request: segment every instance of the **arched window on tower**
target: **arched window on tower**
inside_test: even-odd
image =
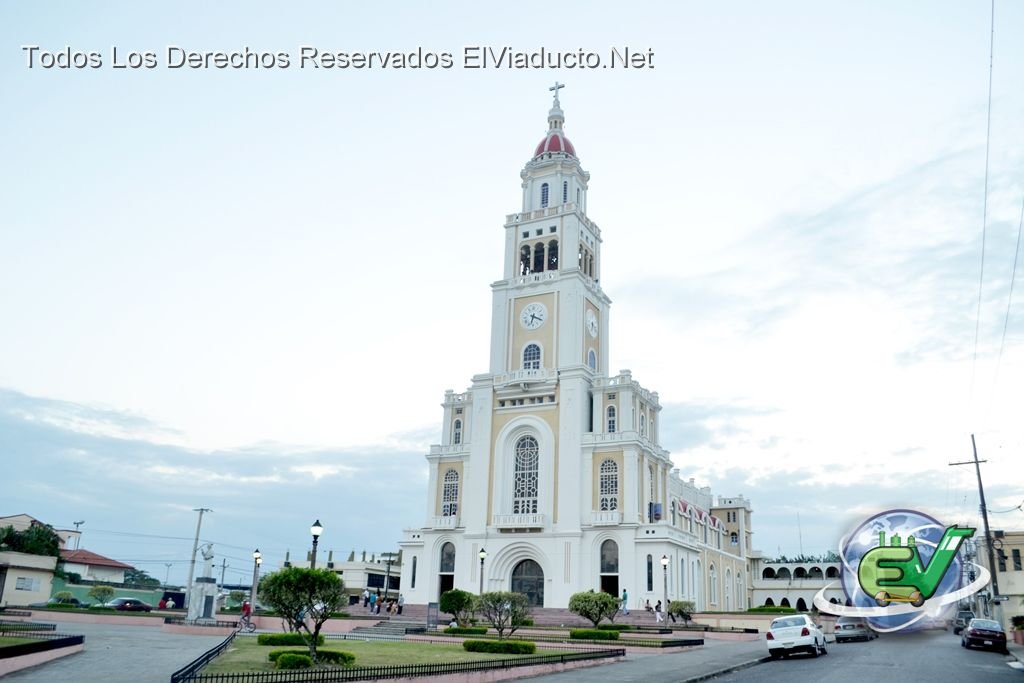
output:
[[[584,250],[581,244],[578,249],[578,269],[582,271],[584,267]]]
[[[618,479],[618,465],[614,460],[608,459],[601,462],[599,473],[599,502],[601,511],[613,511],[618,509],[618,494],[619,490]]]
[[[531,436],[523,436],[517,442],[515,448],[514,475],[513,508],[513,514],[536,514],[538,509],[538,480],[539,448],[537,440]]]
[[[462,420],[456,419],[453,424],[452,437],[452,444],[457,445],[461,444],[462,436]]]
[[[541,187],[541,208],[548,207],[549,203],[549,187],[548,183],[543,183]]]
[[[594,261],[593,254],[589,254],[588,259],[589,259],[588,268],[588,273],[591,277],[595,277],[596,273],[594,267]]]
[[[545,262],[545,251],[543,242],[539,242],[534,246],[533,259],[533,272],[541,272],[544,270]]]
[[[587,360],[589,369],[596,371],[597,367],[597,358],[596,353],[592,348],[588,352],[588,358]]]
[[[646,417],[641,414],[640,419],[640,436],[642,437],[646,436]]]
[[[520,275],[528,275],[531,271],[531,250],[528,245],[524,245],[521,249],[520,256]]]
[[[607,411],[607,433],[616,433],[616,410],[614,406],[608,406]]]
[[[458,508],[458,495],[459,475],[454,469],[450,469],[445,472],[443,483],[442,502],[442,517],[456,516]]]
[[[653,557],[649,553],[646,557],[646,589],[648,592],[653,591]]]
[[[541,361],[541,352],[540,347],[536,344],[530,344],[524,349],[523,356],[523,369],[529,370],[532,369],[539,369]]]
[[[568,199],[568,182],[563,180],[562,202],[563,204],[567,203]]]
[[[730,534],[730,544],[733,545],[738,545],[738,535],[735,531]]]
[[[548,243],[547,254],[547,270],[552,271],[558,270],[558,244],[557,240],[552,240]]]

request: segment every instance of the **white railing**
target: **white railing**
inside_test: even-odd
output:
[[[541,528],[545,526],[546,516],[541,513],[534,513],[532,514],[502,514],[493,516],[493,526],[497,528]]]
[[[431,445],[430,450],[430,456],[436,456],[463,455],[469,452],[469,443],[463,443],[456,445]]]
[[[524,369],[498,375],[494,376],[494,382],[495,386],[511,383],[533,382],[544,381],[557,378],[557,370],[542,368],[540,369]]]
[[[449,516],[442,516],[434,517],[433,520],[432,527],[436,529],[454,529],[460,526],[460,515],[451,515]]]
[[[622,512],[617,510],[615,511],[594,511],[591,515],[591,524],[595,526],[605,526],[622,524]]]
[[[553,280],[559,277],[558,271],[543,271],[545,272],[532,273],[525,275],[518,276],[514,279],[514,283],[520,285]]]

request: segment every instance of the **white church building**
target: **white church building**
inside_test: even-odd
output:
[[[667,586],[668,599],[694,599],[699,610],[739,610],[750,605],[751,505],[743,496],[713,498],[710,490],[680,479],[668,452],[660,445],[661,407],[658,393],[641,386],[627,370],[609,373],[610,299],[600,287],[602,232],[586,213],[590,174],[582,168],[573,144],[565,137],[557,83],[547,131],[522,171],[522,208],[505,218],[502,278],[492,284],[490,367],[464,393],[445,392],[442,443],[430,448],[427,507],[422,525],[404,531],[402,589],[409,604],[435,602],[447,589],[523,592],[536,607],[566,607],[571,594],[595,588],[619,596],[627,589],[631,608],[662,599]]]

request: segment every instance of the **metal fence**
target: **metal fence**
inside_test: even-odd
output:
[[[50,623],[40,623],[6,620],[0,620],[0,631],[16,632],[56,631],[56,624]]]
[[[238,628],[239,621],[190,620],[178,617],[164,617],[164,623],[171,625],[181,625],[205,627],[232,628]]]
[[[18,637],[32,638],[32,642],[15,644],[0,648],[0,659],[32,654],[77,645],[84,643],[84,636],[80,635],[50,634],[27,634],[19,633]]]
[[[238,632],[232,632],[221,643],[205,653],[195,660],[172,674],[170,679],[171,683],[182,683],[195,680],[198,673],[207,663],[217,656],[231,644]]]
[[[520,657],[510,659],[411,665],[317,669],[313,670],[246,672],[193,675],[189,677],[177,677],[184,669],[172,675],[171,683],[334,683],[346,681],[356,681],[401,678],[417,676],[444,675],[493,670],[501,670],[529,666],[566,663],[580,661],[625,657],[625,649],[613,649]]]

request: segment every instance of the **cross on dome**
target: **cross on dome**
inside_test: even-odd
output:
[[[560,106],[559,95],[559,90],[567,86],[557,81],[548,90],[554,93],[553,105],[549,112],[548,119],[549,128],[545,137],[536,148],[534,158],[538,157],[546,153],[564,153],[572,156],[576,155],[574,148],[562,131],[564,123],[564,114]]]

